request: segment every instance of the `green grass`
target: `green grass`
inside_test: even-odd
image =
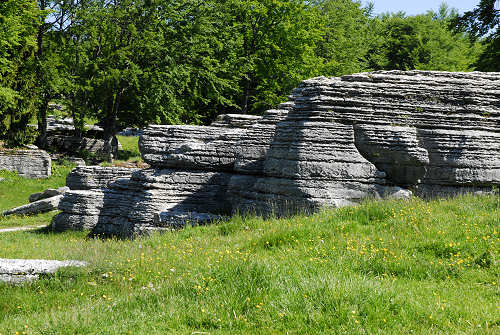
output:
[[[48,188],[56,188],[65,186],[66,182],[66,176],[74,166],[72,165],[62,165],[52,164],[52,177],[45,179],[30,179],[19,177],[16,172],[0,171],[0,178],[5,178],[0,183],[0,213],[8,209],[29,203],[29,197],[31,194],[43,191]],[[0,228],[19,226],[40,225],[45,224],[50,221],[54,213],[48,213],[43,215],[33,216],[14,216],[2,217],[0,214]]]
[[[500,196],[465,197],[427,202],[421,200],[368,202],[358,207],[326,211],[310,216],[298,216],[286,219],[235,218],[212,226],[189,228],[179,231],[143,237],[132,241],[88,239],[85,232],[51,233],[20,232],[0,234],[0,258],[80,259],[91,263],[86,269],[63,269],[54,277],[41,279],[31,285],[19,286],[0,284],[0,333],[57,334],[500,334],[499,244]]]
[[[138,147],[138,143],[139,137],[123,136],[117,136],[118,139],[122,146],[122,150],[119,150],[117,158],[114,162],[117,164],[121,162],[142,162],[141,154]]]

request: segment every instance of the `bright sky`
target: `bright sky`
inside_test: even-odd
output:
[[[371,0],[375,5],[374,13],[379,14],[387,12],[393,12],[404,11],[408,15],[412,15],[425,13],[429,10],[437,10],[443,1],[443,0]],[[448,5],[457,9],[461,13],[472,9],[479,4],[480,0],[445,0]],[[368,0],[363,0],[363,4],[369,2]]]

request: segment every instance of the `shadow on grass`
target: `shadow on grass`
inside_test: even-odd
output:
[[[119,150],[117,155],[116,159],[126,161],[130,159],[140,159],[141,157],[139,152],[138,151],[126,150]]]

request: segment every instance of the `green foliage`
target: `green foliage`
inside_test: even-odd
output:
[[[424,70],[461,71],[470,71],[481,50],[479,43],[471,43],[466,35],[462,33],[455,33],[449,30],[450,21],[456,17],[456,13],[443,5],[438,13],[430,12],[426,14],[407,17],[404,13],[386,14],[374,19],[373,28],[376,38],[369,55],[370,65],[373,69]]]
[[[90,266],[80,269],[64,269],[55,275],[22,287],[0,284],[0,329],[7,334],[24,331],[35,334],[113,334],[200,333],[223,334],[405,334],[457,334],[461,333],[496,334],[499,326],[498,305],[500,197],[496,196],[467,196],[454,199],[425,202],[421,200],[367,202],[358,207],[324,211],[311,216],[298,216],[284,219],[236,218],[210,226],[192,228],[130,240],[87,239],[85,231],[59,234],[19,232],[0,235],[0,256],[9,258],[76,259],[88,261]]]
[[[472,39],[480,39],[481,43],[486,47],[475,64],[477,70],[484,71],[500,71],[500,2],[497,0],[481,0],[478,5],[474,10],[466,12],[460,17],[455,18],[450,24],[458,31],[467,31],[470,35]]]
[[[129,126],[142,127],[150,123],[173,124],[206,124],[222,113],[260,113],[286,100],[288,94],[301,80],[319,75],[337,76],[356,72],[383,69],[469,71],[475,65],[481,69],[496,69],[498,60],[498,41],[488,36],[469,43],[469,37],[491,31],[498,24],[498,12],[492,9],[490,0],[483,0],[477,10],[465,15],[461,22],[473,22],[466,32],[453,33],[449,28],[458,20],[456,12],[443,5],[437,13],[409,16],[399,13],[372,17],[372,7],[363,8],[359,0],[248,0],[118,0],[114,1],[94,0],[65,1],[59,0],[10,0],[1,2],[1,25],[4,32],[0,39],[0,135],[10,139],[9,144],[21,144],[31,141],[31,136],[25,132],[27,123],[37,114],[41,146],[45,135],[46,117],[49,102],[56,99],[63,100],[75,122],[77,136],[83,135],[85,119],[93,119],[103,125],[108,143],[119,128]]]
[[[40,14],[33,0],[8,0],[0,2],[0,122],[0,138],[6,139],[7,146],[15,146],[30,143],[30,131],[25,128],[35,112],[34,108],[36,97],[34,93],[35,84],[34,79],[34,53],[36,49],[35,37],[36,33],[36,27]]]
[[[371,21],[369,9],[362,8],[360,1],[342,0],[322,0],[316,2],[319,12],[319,18],[322,24],[322,38],[319,42],[315,52],[322,63],[318,72],[322,75],[329,76],[339,76],[368,70],[367,57],[371,41],[374,37],[370,23]]]
[[[316,44],[321,38],[322,28],[317,12],[313,5],[300,0],[286,1],[269,0],[249,1],[236,0],[229,3],[234,12],[231,24],[235,30],[238,43],[236,55],[238,59],[238,73],[241,77],[238,94],[236,99],[242,113],[258,113],[270,108],[283,101],[290,92],[301,80],[312,76],[318,73],[318,63],[315,53]]]

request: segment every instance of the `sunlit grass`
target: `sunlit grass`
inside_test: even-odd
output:
[[[122,146],[122,150],[118,150],[118,156],[114,163],[118,164],[122,162],[142,162],[141,154],[138,147],[138,143],[139,137],[125,136],[117,136],[118,139]]]
[[[234,218],[216,225],[193,228],[131,240],[112,240],[88,239],[85,232],[56,234],[19,232],[0,235],[0,257],[15,258],[76,259],[91,262],[86,269],[66,269],[51,277],[20,288],[0,283],[0,334],[26,331],[30,334],[191,334],[195,332],[214,334],[333,334],[407,334],[497,334],[500,328],[499,249],[500,198],[496,196],[465,197],[427,202],[421,200],[369,202],[358,207],[329,210],[310,216],[298,216],[286,219]]]

